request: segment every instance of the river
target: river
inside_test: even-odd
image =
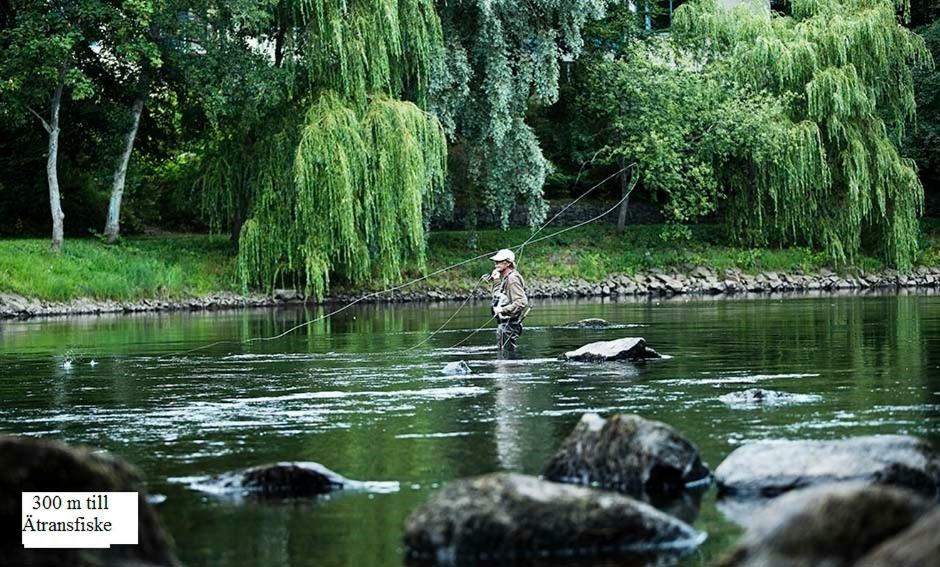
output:
[[[736,446],[756,439],[833,439],[873,433],[905,433],[940,441],[940,294],[913,291],[876,295],[554,301],[535,301],[516,360],[497,360],[492,329],[466,337],[489,318],[486,305],[469,303],[430,341],[411,349],[452,316],[460,304],[359,305],[273,341],[237,342],[250,337],[269,337],[323,313],[321,308],[130,315],[0,322],[0,432],[63,440],[108,449],[143,470],[151,492],[167,498],[156,507],[177,545],[178,555],[189,566],[401,565],[401,528],[405,517],[441,484],[453,479],[502,470],[536,474],[584,412],[635,413],[671,424],[698,445],[705,462],[713,469]],[[316,461],[351,479],[398,482],[398,489],[336,494],[328,498],[274,502],[241,501],[192,490],[193,478],[285,460]],[[589,342],[641,335],[667,359],[642,363],[575,364],[556,361],[557,355]],[[708,533],[708,540],[683,565],[702,565],[727,550],[741,532],[717,511],[714,488],[704,496],[694,527]],[[726,406],[718,396],[752,387],[821,396],[813,402],[774,408],[744,409]],[[601,331],[566,328],[564,324],[590,317],[600,317],[618,325]],[[449,377],[440,372],[445,363],[467,361],[473,374]],[[182,351],[233,340],[191,352]]]

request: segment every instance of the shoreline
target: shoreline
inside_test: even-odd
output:
[[[541,281],[533,280],[528,286],[529,296],[535,299],[564,298],[621,297],[720,296],[755,295],[785,292],[823,292],[925,288],[940,288],[940,266],[930,267],[919,266],[906,275],[891,269],[876,273],[839,274],[827,269],[812,274],[767,272],[748,274],[739,269],[717,270],[698,266],[687,271],[653,269],[633,275],[612,275],[600,282],[553,279]],[[276,290],[270,295],[253,294],[244,296],[228,292],[221,292],[207,296],[175,300],[147,299],[128,301],[100,300],[85,298],[62,302],[40,300],[0,291],[0,320],[73,315],[124,314],[154,312],[207,311],[299,305],[343,304],[358,301],[365,303],[387,303],[457,301],[469,298],[488,299],[490,294],[483,290],[444,290],[429,288],[420,288],[413,291],[399,291],[361,299],[373,292],[339,292],[320,301],[306,299],[296,290]]]

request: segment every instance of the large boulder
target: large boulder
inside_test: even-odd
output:
[[[281,462],[279,463],[257,466],[245,470],[208,477],[186,478],[191,488],[215,494],[240,497],[244,496],[261,499],[300,498],[317,496],[340,490],[362,490],[380,492],[397,491],[398,482],[367,482],[348,479],[316,462]]]
[[[0,539],[0,565],[38,565],[80,567],[108,567],[130,564],[174,566],[179,564],[172,550],[172,541],[164,530],[156,513],[147,501],[147,493],[140,473],[118,457],[82,447],[72,447],[58,442],[15,436],[0,436],[0,533],[7,534]],[[138,545],[115,545],[105,549],[24,549],[19,538],[10,535],[20,533],[21,494],[25,491],[102,492],[111,491],[138,492]]]
[[[702,464],[696,446],[667,424],[633,415],[615,415],[605,420],[597,414],[590,413],[584,415],[543,470],[542,474],[546,479],[566,483],[594,486],[614,490],[637,497],[649,495],[679,495],[688,484],[708,483],[710,479],[709,470]]]
[[[808,567],[812,566],[847,567],[884,541],[908,528],[929,510],[930,503],[915,493],[891,487],[870,486],[863,483],[847,483],[814,487],[791,492],[774,500],[769,506],[753,516],[744,535],[729,555],[719,562],[719,567]]]
[[[634,337],[629,337],[608,341],[603,341],[591,343],[573,351],[565,352],[560,358],[567,361],[589,361],[593,362],[615,360],[640,360],[661,358],[660,354],[648,347],[644,338]]]
[[[918,521],[905,531],[881,544],[857,563],[857,567],[935,567],[940,565],[940,513],[940,507],[934,507],[933,511],[921,517]]]
[[[502,561],[535,557],[564,557],[576,555],[620,555],[666,553],[691,550],[704,540],[705,535],[649,505],[619,494],[554,483],[520,474],[497,473],[449,483],[409,516],[405,523],[404,542],[410,558],[450,563],[490,560]]]
[[[714,471],[721,495],[733,495],[737,497],[774,496],[792,489],[833,482],[860,481],[872,484],[902,486],[931,497],[935,496],[940,485],[940,457],[928,443],[915,437],[896,435],[860,437],[834,441],[766,441],[745,445],[732,452]]]

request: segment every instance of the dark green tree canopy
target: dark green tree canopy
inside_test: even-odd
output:
[[[440,118],[449,137],[461,149],[466,180],[457,188],[501,215],[503,227],[507,226],[511,208],[520,200],[526,204],[532,226],[540,225],[547,209],[543,199],[543,184],[549,168],[534,133],[524,118],[531,105],[548,105],[557,101],[560,66],[563,59],[571,60],[579,55],[583,46],[581,30],[588,19],[603,16],[606,1],[602,0],[537,0],[529,2],[478,0],[458,0],[438,3],[446,45],[446,56],[434,73],[431,82],[431,108]]]

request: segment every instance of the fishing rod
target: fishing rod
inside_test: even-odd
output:
[[[554,216],[537,230],[524,242],[519,247],[519,257],[526,245],[548,239],[598,220],[617,209],[630,196],[638,181],[638,176],[634,175],[631,180],[631,184],[619,201],[606,211],[586,221],[558,231],[534,241],[532,240],[538,233],[562,214],[601,184],[609,180],[612,176],[606,178],[563,208]],[[463,339],[450,348],[455,348],[461,345],[490,324],[497,316],[493,316]],[[635,162],[617,171],[613,175],[617,175],[637,166]],[[443,329],[447,322],[446,322],[420,344],[423,344]]]
[[[364,295],[330,312],[292,327],[281,333],[270,337],[261,337],[239,340],[222,340],[191,349],[163,355],[158,358],[187,354],[225,344],[247,344],[277,340],[299,329],[330,318],[344,311],[357,304],[372,298],[406,288],[438,275],[467,264],[493,255],[498,251],[490,251],[437,270],[420,277],[404,283]],[[524,242],[511,248],[523,248],[528,244],[534,244],[554,237],[593,222],[605,216],[613,211],[628,198],[636,184],[637,176],[633,176],[633,182],[622,198],[610,208],[598,215],[588,220],[537,239],[533,238],[549,224],[559,217],[562,213],[609,180],[632,168],[636,167],[637,163],[632,163],[601,180],[576,199],[570,203],[537,230]],[[448,322],[456,316],[456,312],[444,324],[419,344],[424,344],[444,328]],[[458,309],[457,313],[473,296],[472,292]],[[470,335],[471,336],[483,328],[482,327]]]

